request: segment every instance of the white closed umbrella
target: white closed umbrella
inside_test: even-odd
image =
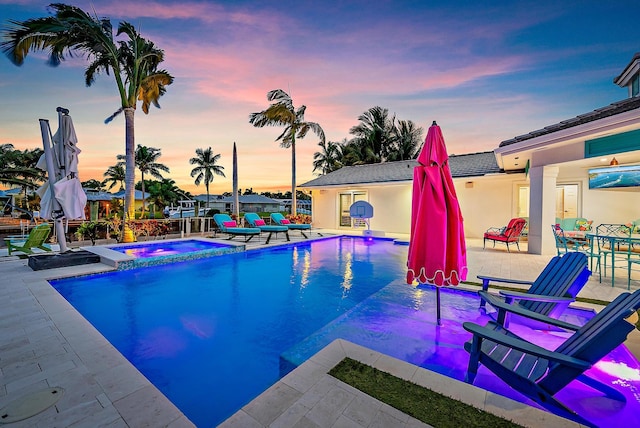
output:
[[[44,149],[44,154],[40,159],[37,166],[48,171],[49,183],[42,186],[38,191],[41,197],[41,216],[46,219],[51,219],[55,220],[56,231],[60,245],[61,252],[65,252],[67,248],[62,219],[72,220],[77,219],[85,219],[84,210],[87,200],[78,177],[78,155],[80,151],[77,146],[77,138],[72,120],[67,109],[57,107],[59,126],[55,135],[50,139],[51,133],[48,120],[40,118],[40,123]]]

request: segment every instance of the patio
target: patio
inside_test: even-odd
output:
[[[35,272],[28,267],[26,260],[15,257],[0,257],[0,274],[4,278],[0,303],[2,323],[0,349],[1,370],[0,407],[18,397],[49,386],[62,386],[66,391],[57,405],[29,419],[16,423],[11,426],[168,426],[173,427],[192,426],[185,416],[133,367],[45,281],[49,278],[80,275],[110,270],[109,266],[98,264]],[[333,344],[279,382],[226,422],[225,426],[295,426],[299,423],[306,426],[341,426],[347,422],[354,426],[367,427],[375,420],[382,426],[425,426],[420,423],[327,376],[325,368],[335,358],[348,355],[403,377],[423,381],[428,387],[452,391],[462,399],[492,410],[518,416],[525,425],[538,424],[542,421],[555,425],[562,422],[548,413],[521,405],[513,407],[513,402],[499,402],[499,396],[488,394],[478,396],[478,388],[463,384],[453,389],[451,385],[460,383],[399,361],[342,341]],[[536,277],[551,257],[516,252],[507,253],[505,249],[482,249],[481,240],[468,240],[469,281],[481,274],[527,279]],[[601,284],[593,277],[578,296],[610,301],[626,289],[626,284],[617,283],[614,289],[605,277]],[[635,330],[625,344],[636,356],[640,356],[640,332]],[[640,287],[640,278],[633,277],[632,290]],[[263,246],[262,242],[248,242],[251,248]],[[301,239],[298,234],[291,234],[293,242]],[[570,421],[567,426],[577,426]]]

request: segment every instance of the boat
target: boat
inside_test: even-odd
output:
[[[196,217],[196,207],[197,201],[191,200],[180,200],[175,208],[172,204],[170,207],[165,207],[164,214],[166,218],[175,219],[192,217]],[[205,215],[207,209],[198,207],[198,214],[197,216],[201,217]]]

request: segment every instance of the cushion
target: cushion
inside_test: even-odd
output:
[[[281,220],[280,224],[291,224],[291,223],[288,219],[285,219]]]
[[[575,226],[574,230],[579,231],[586,231],[591,230],[591,226],[593,222],[594,221],[588,221],[585,219],[579,219],[575,221]]]
[[[225,221],[227,222],[223,222],[223,226],[226,227],[237,227],[237,225],[236,221]]]
[[[255,226],[265,226],[265,224],[266,224],[264,220],[260,219],[256,220],[255,219],[255,223],[254,221]]]

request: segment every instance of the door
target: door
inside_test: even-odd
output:
[[[339,194],[339,227],[356,228],[362,228],[366,227],[366,223],[360,219],[352,219],[349,210],[353,203],[361,200],[366,201],[367,199],[367,194],[363,191],[351,191],[347,192],[343,192]]]
[[[561,219],[568,218],[578,218],[578,196],[579,190],[577,184],[566,184],[556,186],[556,217]]]

